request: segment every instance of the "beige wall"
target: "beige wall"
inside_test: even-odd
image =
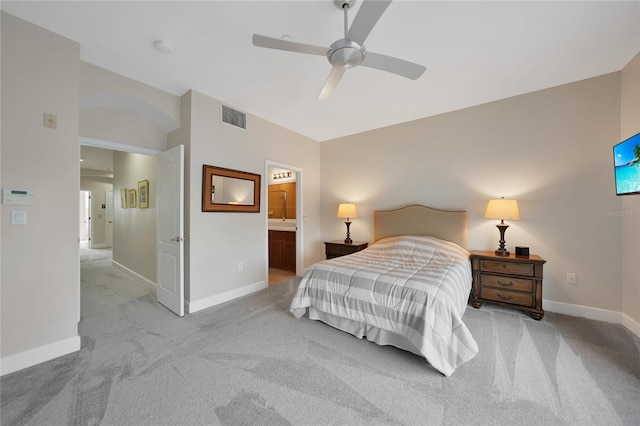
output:
[[[338,239],[344,236],[344,224],[336,216],[338,203],[346,201],[357,203],[358,215],[351,227],[353,240],[372,240],[372,210],[393,208],[414,203],[426,204],[437,208],[464,209],[469,212],[469,249],[489,250],[497,248],[499,236],[495,221],[482,218],[488,199],[502,197],[519,199],[521,221],[512,221],[506,234],[507,248],[513,250],[515,245],[529,246],[532,252],[546,259],[543,296],[545,300],[591,307],[620,312],[622,305],[622,251],[620,222],[604,214],[608,210],[620,209],[621,200],[615,196],[611,148],[620,138],[620,73],[598,77],[438,116],[410,122],[327,142],[321,144],[323,227],[323,238]],[[566,284],[567,272],[577,273],[577,285]]]
[[[189,293],[190,310],[205,307],[241,293],[244,289],[267,284],[267,249],[266,182],[265,175],[266,159],[302,168],[303,213],[307,218],[301,231],[304,235],[303,252],[305,266],[322,258],[322,241],[320,235],[319,204],[319,187],[320,175],[319,144],[307,138],[254,116],[248,114],[246,131],[220,122],[221,102],[191,90],[190,97],[190,133],[189,188],[187,226],[190,231],[187,238],[188,249],[187,262],[189,270]],[[212,165],[254,173],[262,174],[261,209],[259,214],[245,213],[201,213],[202,164]],[[238,262],[243,262],[243,271],[238,271]]]
[[[128,145],[150,150],[163,151],[167,149],[167,133],[178,129],[180,121],[180,98],[176,96],[85,62],[80,62],[80,135],[84,137],[108,142]]]
[[[640,194],[622,197],[621,210],[626,214],[619,218],[622,223],[622,265],[623,269],[622,312],[630,319],[629,323],[635,322],[636,326],[640,321],[640,216]],[[622,71],[621,86],[621,140],[640,132],[640,52],[629,63]]]
[[[99,140],[118,143],[162,151],[166,149],[166,133],[154,123],[137,112],[115,108],[80,108],[80,136]]]
[[[111,141],[131,144],[142,147],[161,150],[165,150],[166,134],[180,127],[180,101],[179,97],[88,63],[80,62],[80,105],[82,112],[81,135]],[[116,132],[124,123],[130,125],[126,132]],[[157,145],[160,134],[161,144]],[[85,134],[88,130],[93,134]]]
[[[157,157],[116,151],[114,155],[114,221],[113,244],[113,261],[123,266],[148,280],[152,283],[156,283],[156,241],[157,161]],[[122,208],[120,193],[121,188],[134,189],[138,192],[138,183],[143,180],[149,180],[149,208],[141,209],[138,204],[135,208]],[[139,203],[139,193],[136,199]]]
[[[79,349],[80,341],[77,330],[79,318],[79,268],[78,263],[79,209],[78,78],[80,45],[2,12],[1,76],[2,80],[1,179],[3,188],[29,189],[36,191],[35,204],[26,206],[2,205],[1,275],[2,287],[1,316],[1,352],[3,373]],[[21,210],[27,213],[27,225],[10,225],[11,210]],[[43,117],[44,112],[57,114],[57,129],[44,128]]]

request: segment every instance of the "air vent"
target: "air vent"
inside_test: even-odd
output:
[[[231,125],[242,128],[242,129],[246,129],[246,114],[240,111],[231,108],[225,105],[222,105],[222,121]]]

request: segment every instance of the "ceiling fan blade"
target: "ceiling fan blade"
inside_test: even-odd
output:
[[[391,2],[391,0],[363,0],[363,2],[355,17],[347,34],[347,38],[361,45],[362,45],[377,22],[381,16],[385,11]]]
[[[254,34],[252,38],[253,45],[260,47],[270,48],[275,49],[300,53],[319,55],[326,56],[327,52],[330,48],[311,45],[275,38]]]
[[[328,99],[332,94],[334,90],[337,86],[345,72],[346,68],[333,67],[323,87],[315,100],[322,101]]]
[[[425,71],[427,67],[394,57],[370,52],[367,52],[364,61],[360,64],[363,66],[389,72],[414,80],[418,79]]]

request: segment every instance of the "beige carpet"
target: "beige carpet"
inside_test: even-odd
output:
[[[87,254],[82,265],[82,351],[1,378],[1,425],[332,425],[451,425],[470,424],[503,425],[527,424],[538,425],[640,425],[640,340],[622,326],[549,313],[540,323],[524,314],[485,306],[479,310],[469,307],[464,318],[480,347],[479,355],[446,378],[417,356],[391,347],[381,347],[306,318],[296,320],[287,310],[299,279],[291,279],[237,300],[180,319],[158,304],[149,291],[110,266],[109,258]]]

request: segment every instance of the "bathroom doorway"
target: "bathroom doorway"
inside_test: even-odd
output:
[[[301,235],[300,216],[301,170],[293,166],[267,161],[266,185],[267,203],[268,283],[271,285],[295,276],[300,264]]]

